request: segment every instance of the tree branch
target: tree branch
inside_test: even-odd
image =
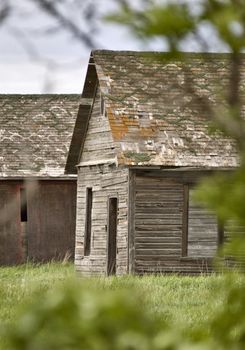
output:
[[[43,9],[49,14],[58,20],[59,23],[68,30],[80,41],[86,45],[90,48],[95,47],[95,43],[91,38],[86,32],[81,30],[71,19],[63,15],[58,9],[56,4],[48,0],[36,0],[39,6]]]

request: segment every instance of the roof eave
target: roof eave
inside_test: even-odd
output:
[[[79,107],[76,121],[69,150],[69,151],[65,168],[65,174],[77,174],[77,166],[83,147],[88,126],[88,124],[92,109],[97,88],[98,83],[98,79],[94,61],[92,52],[91,54],[86,75],[85,81],[80,104]]]

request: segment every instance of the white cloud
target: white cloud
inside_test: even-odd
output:
[[[0,94],[10,94],[47,93],[81,93],[82,91],[84,78],[87,66],[87,58],[81,60],[81,64],[72,66],[68,65],[58,69],[51,68],[49,69],[43,64],[36,62],[21,61],[17,62],[12,60],[11,62],[0,62]]]
[[[48,27],[52,18],[43,14],[34,4],[33,0],[22,0],[18,6],[15,0],[11,0],[15,10],[4,25],[0,26],[0,93],[81,93],[89,56],[91,50],[86,47],[80,42],[72,37],[67,31],[63,30],[54,35],[42,35],[38,34],[38,29]],[[130,50],[139,50],[143,48],[132,36],[127,29],[107,23],[101,21],[97,23],[99,28],[96,38],[96,42],[100,45],[99,49]],[[107,13],[107,9],[112,8],[113,0],[101,0],[100,5],[100,13]],[[21,36],[14,36],[14,34],[21,32]]]

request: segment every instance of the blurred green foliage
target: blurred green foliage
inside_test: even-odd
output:
[[[236,275],[228,275],[225,287],[227,291],[227,296],[222,307],[220,309],[215,315],[211,322],[210,329],[210,335],[214,340],[217,349],[222,348],[220,349],[234,350],[232,349],[240,350],[245,349],[245,282],[244,277],[239,284],[235,282]]]
[[[224,302],[210,320],[201,326],[197,324],[191,327],[187,324],[179,328],[172,324],[166,322],[150,311],[149,304],[143,296],[132,287],[113,290],[99,288],[95,283],[73,279],[39,295],[31,302],[24,306],[14,325],[8,330],[6,350],[77,350],[81,349],[92,350],[201,350],[215,349],[226,350],[234,349],[239,350],[245,349],[245,277],[230,275],[222,285],[225,291]]]
[[[232,52],[241,52],[245,47],[244,23],[245,19],[245,8],[243,0],[199,0],[191,1],[185,0],[181,1],[173,0],[139,0],[137,7],[132,1],[122,0],[118,0],[121,10],[106,17],[108,20],[126,25],[138,36],[142,39],[158,37],[163,38],[169,43],[168,48],[170,52],[179,51],[181,40],[185,39],[192,33],[192,40],[197,40],[204,50],[208,49],[209,44],[201,35],[199,30],[202,25],[213,27],[213,35],[218,35],[219,39],[225,43],[225,48],[229,47]]]
[[[160,327],[165,330],[166,326],[161,322],[157,322],[157,319],[152,317],[145,310],[143,306],[143,301],[136,295],[135,291],[119,291],[97,290],[83,280],[83,285],[77,280],[71,280],[47,294],[38,296],[35,302],[28,305],[18,320],[15,327],[10,330],[10,339],[11,349],[31,349],[40,350],[44,349],[48,350],[63,349],[91,349],[95,350],[124,349],[141,349],[146,350],[154,348],[154,338]]]

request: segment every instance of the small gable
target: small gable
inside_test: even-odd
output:
[[[115,148],[115,144],[112,137],[112,134],[107,116],[104,108],[102,96],[98,87],[94,101],[93,105],[86,135],[80,160],[79,161],[79,166],[84,166],[92,164],[99,164],[111,162],[115,162],[116,155]]]

